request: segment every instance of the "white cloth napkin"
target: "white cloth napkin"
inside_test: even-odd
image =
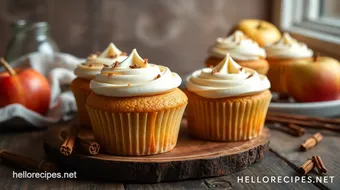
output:
[[[51,96],[50,109],[47,115],[43,116],[35,112],[30,110],[19,104],[12,104],[2,108],[0,108],[0,128],[7,126],[28,126],[45,127],[50,124],[55,123],[61,120],[68,120],[72,118],[68,113],[77,111],[74,97],[71,91],[62,91],[62,86],[69,85],[75,77],[73,71],[77,66],[85,60],[76,57],[69,54],[63,53],[47,54],[35,52],[22,57],[10,63],[13,66],[17,65],[28,64],[34,69],[46,76],[48,78],[51,88]]]

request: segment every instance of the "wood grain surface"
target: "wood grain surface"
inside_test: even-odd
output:
[[[181,182],[168,182],[153,184],[135,184],[127,183],[123,184],[119,183],[112,183],[112,182],[87,179],[52,179],[48,180],[42,179],[19,179],[13,178],[13,171],[20,172],[21,170],[8,165],[0,164],[0,186],[4,189],[77,189],[81,190],[94,189],[283,189],[294,189],[298,190],[303,189],[318,189],[315,185],[305,183],[277,184],[267,183],[268,184],[251,183],[247,184],[236,181],[238,176],[251,176],[255,177],[272,176],[295,176],[296,173],[286,161],[280,158],[275,154],[271,152],[268,152],[263,161],[255,164],[248,168],[230,175],[219,177],[196,180],[188,180]],[[46,130],[19,130],[13,129],[0,132],[0,147],[8,149],[16,153],[31,157],[36,159],[40,159],[44,158],[44,153],[42,145]],[[272,129],[272,144],[277,142],[278,134]],[[64,125],[51,126],[55,128],[63,127]],[[338,151],[333,154],[340,156]],[[326,151],[331,151],[325,147]],[[117,171],[122,173],[125,171]],[[339,144],[339,141],[334,142]],[[340,161],[334,161],[338,163]]]
[[[79,175],[89,178],[104,179],[115,181],[144,182],[152,183],[164,181],[175,181],[189,179],[199,179],[205,177],[219,176],[229,174],[243,169],[263,159],[265,151],[268,151],[269,137],[269,130],[265,127],[259,137],[250,141],[228,142],[213,142],[196,139],[188,136],[187,127],[182,125],[177,145],[174,150],[166,153],[148,156],[133,157],[119,156],[102,153],[95,156],[86,156],[75,152],[70,156],[65,157],[59,152],[60,146],[63,141],[60,137],[63,132],[67,131],[69,127],[65,126],[65,128],[58,128],[52,129],[45,135],[44,145],[47,155],[58,164],[70,170],[78,171]],[[92,132],[89,130],[82,130],[78,137],[85,138],[91,137]],[[124,173],[118,173],[115,171],[124,171]]]
[[[292,136],[286,134],[275,130],[270,130],[276,138],[277,136],[276,140],[271,142],[271,147],[272,151],[285,160],[295,169],[305,162],[305,161],[313,156],[321,156],[322,159],[328,171],[326,175],[330,176],[334,176],[334,182],[330,183],[316,184],[321,188],[338,189],[340,186],[340,145],[340,138],[339,134],[335,132],[316,130],[309,129],[306,134],[301,137],[292,138]],[[300,144],[310,137],[315,133],[321,131],[324,137],[322,141],[315,147],[308,151],[303,152],[299,150]],[[315,168],[309,175],[314,177],[319,175]]]

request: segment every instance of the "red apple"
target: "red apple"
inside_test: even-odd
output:
[[[332,58],[326,57],[315,57],[312,59],[304,60],[297,62],[288,68],[286,77],[287,83],[287,90],[289,95],[293,97],[296,101],[305,102],[315,102],[324,101],[335,100],[340,98],[340,65],[338,61]]]
[[[36,71],[30,68],[24,69],[18,69],[14,70],[2,57],[0,61],[5,68],[6,68],[7,72],[0,73],[0,107],[6,106],[10,104],[18,103],[23,105],[29,109],[41,114],[46,114],[49,109],[51,91],[50,86],[47,79],[43,75]]]

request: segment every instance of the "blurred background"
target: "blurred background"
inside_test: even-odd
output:
[[[8,45],[16,31],[12,24],[21,19],[33,21],[47,21],[50,27],[49,33],[60,51],[84,58],[92,52],[103,51],[112,40],[123,51],[130,52],[132,48],[137,48],[143,58],[149,58],[149,62],[168,66],[174,71],[180,74],[191,72],[195,69],[202,67],[204,60],[207,56],[207,47],[212,44],[217,36],[225,36],[236,23],[245,18],[256,18],[270,21],[272,12],[272,1],[268,0],[184,0],[109,0],[0,0],[0,56],[4,56],[8,50]],[[31,42],[24,42],[26,45]]]

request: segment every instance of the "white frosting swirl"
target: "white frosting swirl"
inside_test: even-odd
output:
[[[237,30],[231,35],[226,38],[217,38],[215,44],[210,47],[208,51],[211,56],[222,58],[228,53],[235,59],[238,60],[259,60],[260,58],[264,58],[266,57],[266,53],[264,49],[260,47],[259,46],[256,42],[247,37],[242,31]]]
[[[191,76],[187,78],[187,82],[186,84],[188,90],[195,93],[200,96],[207,98],[223,98],[228,97],[243,96],[257,93],[261,92],[270,88],[270,83],[266,76],[260,75],[254,70],[247,68],[243,68],[239,65],[227,54],[223,60],[214,68],[204,68],[204,69],[195,71]]]
[[[135,48],[130,55],[124,61],[109,68],[105,66],[102,70],[101,73],[96,76],[94,80],[91,81],[90,86],[93,92],[99,95],[114,97],[123,97],[146,96],[160,94],[170,91],[178,87],[181,83],[181,79],[178,74],[171,72],[169,68],[148,63],[146,58],[144,61],[137,53]]]
[[[78,77],[87,79],[91,80],[92,79],[98,74],[99,74],[101,70],[105,65],[109,66],[113,64],[117,61],[120,62],[127,58],[127,57],[124,52],[123,54],[113,43],[110,43],[108,47],[107,47],[105,51],[98,55],[94,54],[92,54],[88,57],[86,62],[82,64],[78,65],[74,72]]]
[[[270,46],[266,48],[266,50],[268,57],[283,58],[305,58],[312,57],[313,53],[313,51],[307,47],[307,45],[303,43],[299,42],[295,39],[291,37],[288,33],[284,33],[282,38],[277,42]]]

